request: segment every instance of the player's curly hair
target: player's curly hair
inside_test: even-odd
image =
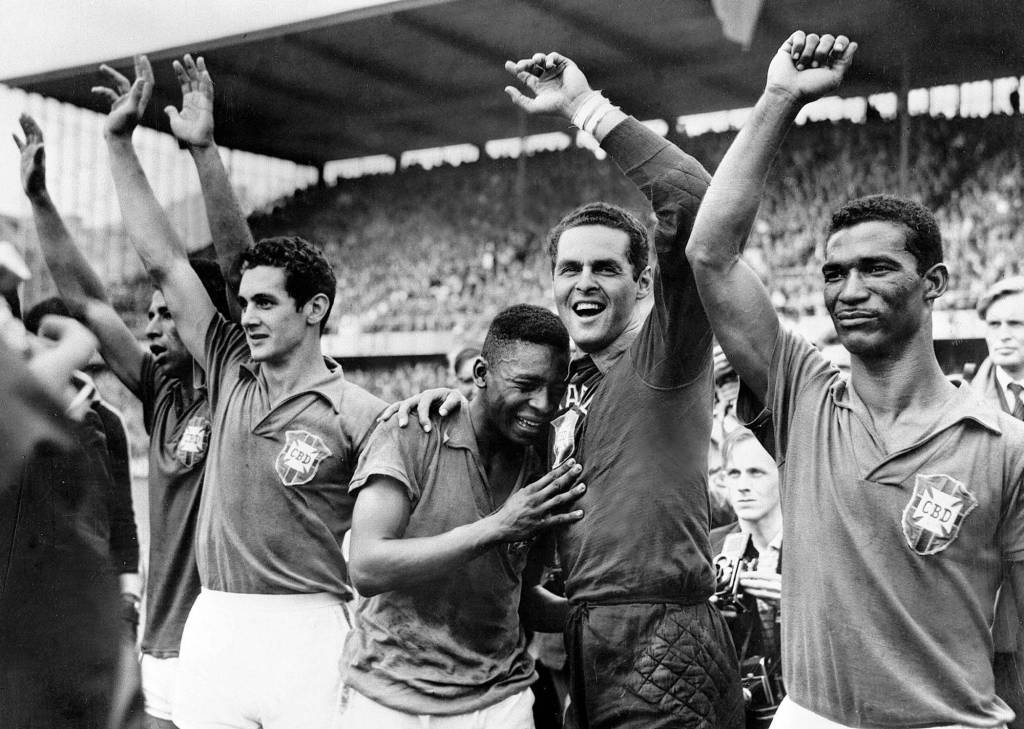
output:
[[[294,299],[297,311],[316,294],[325,294],[329,303],[327,312],[321,322],[321,333],[326,326],[335,299],[337,280],[330,264],[321,252],[309,242],[297,236],[283,236],[262,239],[241,255],[242,271],[259,266],[266,266],[284,269],[286,293]]]
[[[528,342],[548,346],[568,356],[569,352],[569,335],[564,325],[556,315],[543,307],[527,304],[517,304],[503,310],[493,319],[488,329],[481,352],[482,357],[492,363],[496,362],[505,352],[510,344],[517,342]]]
[[[567,229],[588,225],[597,225],[623,231],[630,237],[627,249],[627,259],[632,267],[634,281],[639,279],[640,275],[649,264],[649,238],[647,229],[637,217],[622,207],[604,202],[594,202],[579,207],[564,216],[550,231],[547,238],[547,246],[553,272],[557,258],[559,238]]]
[[[826,238],[830,237],[836,232],[867,221],[878,221],[899,224],[907,229],[905,248],[916,258],[918,275],[922,275],[933,266],[943,261],[941,234],[935,217],[926,207],[912,200],[881,194],[858,198],[846,203],[833,213]]]

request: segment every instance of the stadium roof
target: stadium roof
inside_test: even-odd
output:
[[[750,106],[761,91],[767,61],[791,29],[839,29],[860,42],[861,48],[842,94],[852,95],[899,89],[905,61],[911,88],[1024,73],[1024,9],[1019,0],[765,0],[749,51],[727,40],[708,0],[410,0],[176,48],[145,48],[156,66],[157,90],[146,123],[167,130],[162,108],[181,99],[168,60],[186,51],[205,55],[217,87],[217,137],[221,145],[316,165],[331,160],[462,143],[472,143],[566,128],[562,123],[531,118],[524,127],[502,90],[510,79],[501,66],[505,59],[522,57],[536,51],[559,50],[577,61],[594,84],[637,117],[671,119],[679,115]],[[89,89],[102,80],[92,64],[6,79],[8,84],[88,108],[104,111]],[[130,69],[130,59],[122,58],[111,65]],[[747,5],[752,0],[722,0]]]

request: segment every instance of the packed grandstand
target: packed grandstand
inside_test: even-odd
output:
[[[364,332],[445,332],[470,345],[486,323],[511,300],[550,306],[550,271],[544,238],[548,226],[579,203],[596,198],[616,202],[650,217],[645,201],[608,160],[599,160],[585,148],[535,154],[526,159],[525,189],[519,204],[516,195],[517,159],[500,159],[425,170],[414,166],[391,175],[370,176],[306,188],[249,218],[256,238],[284,233],[301,235],[323,247],[338,273],[338,291],[329,329]],[[937,212],[952,278],[951,291],[937,302],[940,308],[972,309],[980,293],[994,280],[1024,272],[1024,199],[1021,142],[1024,124],[1021,116],[992,115],[986,118],[911,118],[909,194]],[[792,130],[774,170],[746,254],[769,286],[777,308],[794,318],[823,313],[815,249],[822,244],[830,210],[836,202],[872,192],[898,190],[898,127],[895,121],[875,117],[865,122],[813,122]],[[389,402],[449,381],[448,373],[441,359],[395,358],[345,369],[351,379]],[[735,134],[729,131],[681,139],[681,145],[713,170]],[[120,286],[121,311],[141,333],[143,304],[149,298],[149,280],[140,278]],[[131,412],[134,400],[125,394],[122,405]]]

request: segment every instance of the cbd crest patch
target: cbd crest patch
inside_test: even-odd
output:
[[[210,437],[210,422],[208,418],[196,415],[190,418],[183,433],[178,442],[175,451],[175,459],[185,467],[190,468],[197,464],[205,457]]]
[[[286,434],[286,441],[275,462],[275,469],[283,484],[288,486],[305,484],[313,479],[321,462],[332,453],[320,437],[305,430],[288,430]]]
[[[942,474],[934,475],[916,474],[914,490],[910,500],[903,512],[902,527],[907,544],[918,554],[929,555],[943,551],[955,540],[965,519],[978,505],[977,499],[962,482],[950,476]]]

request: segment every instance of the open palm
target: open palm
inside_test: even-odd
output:
[[[172,133],[179,141],[190,146],[207,146],[213,143],[214,120],[213,111],[213,84],[202,57],[193,61],[190,55],[186,55],[182,62],[175,61],[173,66],[182,90],[182,107],[180,111],[171,106],[166,107],[165,111],[168,115]]]

